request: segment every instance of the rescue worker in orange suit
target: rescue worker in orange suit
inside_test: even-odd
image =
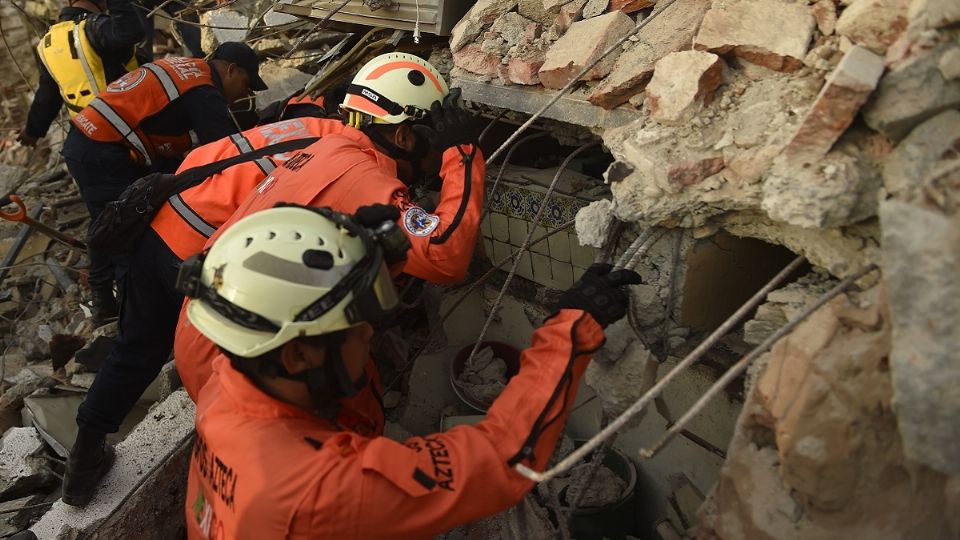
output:
[[[312,117],[340,117],[338,108],[345,96],[347,84],[340,84],[329,90],[325,94],[314,97],[304,93],[305,88],[286,99],[281,99],[269,105],[260,111],[260,125],[267,124],[282,120],[307,116]]]
[[[184,153],[195,145],[209,143],[238,131],[227,110],[230,103],[246,96],[250,89],[261,90],[267,88],[258,74],[258,61],[253,50],[243,43],[222,43],[208,61],[192,58],[170,57],[147,64],[113,82],[72,119],[72,128],[65,141],[62,153],[70,173],[79,185],[81,194],[94,219],[107,203],[116,199],[129,184],[152,171],[173,172],[183,158]],[[94,320],[100,322],[116,316],[118,307],[113,295],[114,265],[110,257],[91,249],[89,283],[93,293]]]
[[[350,125],[339,134],[327,136],[294,156],[266,178],[220,230],[248,214],[284,202],[320,207],[325,206],[353,214],[359,207],[379,203],[395,206],[401,210],[401,227],[414,245],[405,263],[391,268],[395,276],[401,272],[437,284],[459,283],[465,278],[478,233],[486,165],[475,142],[477,134],[474,118],[456,103],[460,90],[449,91],[441,75],[432,65],[416,56],[404,53],[389,53],[376,57],[363,66],[353,79],[341,107]],[[188,323],[182,311],[174,347],[178,370],[188,392],[194,397],[209,376],[216,348]],[[430,171],[436,166],[443,181],[438,205],[431,213],[411,202],[403,178],[416,177],[419,167]],[[441,158],[439,164],[428,164],[433,156]]]
[[[76,446],[72,450],[64,480],[64,502],[81,507],[88,502],[99,479],[109,465],[109,460],[90,459],[113,451],[104,442],[105,435],[116,431],[147,387],[156,377],[172,350],[174,333],[183,298],[175,289],[177,272],[182,260],[200,251],[207,239],[233,212],[250,191],[288,155],[274,155],[234,166],[171,198],[162,206],[129,257],[129,270],[123,278],[122,312],[113,346],[80,408],[78,422],[82,440],[94,447]],[[178,171],[229,158],[287,140],[317,137],[340,131],[344,125],[335,119],[300,118],[265,126],[234,134],[196,149],[187,156]]]
[[[197,400],[196,437],[190,466],[185,509],[188,539],[428,539],[446,530],[500,512],[519,502],[534,484],[512,469],[517,463],[542,471],[561,436],[583,372],[604,339],[603,328],[626,314],[627,298],[621,286],[641,282],[633,271],[610,271],[609,265],[595,265],[561,297],[552,316],[533,334],[532,345],[521,354],[520,368],[479,424],[398,442],[382,437],[370,438],[338,425],[333,418],[362,384],[374,326],[398,301],[384,262],[395,255],[394,242],[382,242],[381,223],[357,221],[329,210],[289,206],[253,213],[226,230],[207,251],[188,262],[180,286],[194,298],[188,305],[189,320],[223,350]]]
[[[76,114],[111,82],[139,65],[139,60],[135,55],[135,45],[144,37],[144,30],[138,22],[131,0],[114,0],[102,1],[81,0],[69,2],[59,13],[58,22],[50,27],[36,48],[40,59],[38,86],[29,110],[26,124],[19,133],[18,142],[33,147],[41,137],[45,136],[62,107],[66,106],[71,116]]]

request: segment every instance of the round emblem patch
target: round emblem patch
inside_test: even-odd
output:
[[[409,233],[415,236],[422,237],[427,236],[435,230],[439,224],[440,220],[439,216],[428,213],[420,207],[411,207],[405,212],[403,222],[406,229]]]
[[[106,89],[107,92],[116,93],[128,91],[141,83],[146,78],[146,69],[140,68],[140,69],[130,72],[108,85]]]

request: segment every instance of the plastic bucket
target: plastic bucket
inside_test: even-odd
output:
[[[473,343],[462,348],[455,357],[450,372],[450,381],[452,389],[462,402],[472,409],[485,413],[492,403],[485,403],[477,400],[467,395],[457,382],[465,367],[467,360],[474,347]],[[478,351],[488,347],[492,348],[495,357],[501,358],[506,363],[506,375],[508,381],[519,372],[520,351],[508,344],[497,341],[482,341]]]

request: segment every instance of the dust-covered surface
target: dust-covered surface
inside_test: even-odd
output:
[[[625,481],[604,465],[599,465],[591,482],[584,488],[591,469],[591,463],[587,462],[572,468],[566,481],[568,486],[565,493],[565,501],[569,506],[575,501],[579,501],[578,506],[583,508],[600,507],[619,502],[622,498],[627,485]]]

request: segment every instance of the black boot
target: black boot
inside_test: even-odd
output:
[[[89,503],[100,480],[109,469],[114,460],[115,454],[112,446],[106,443],[104,434],[95,432],[81,428],[76,441],[67,460],[63,482],[62,499],[65,504],[78,507],[82,507]]]
[[[119,306],[116,298],[114,295],[112,285],[98,286],[92,289],[93,294],[92,309],[92,321],[97,327],[117,319],[119,314]]]

